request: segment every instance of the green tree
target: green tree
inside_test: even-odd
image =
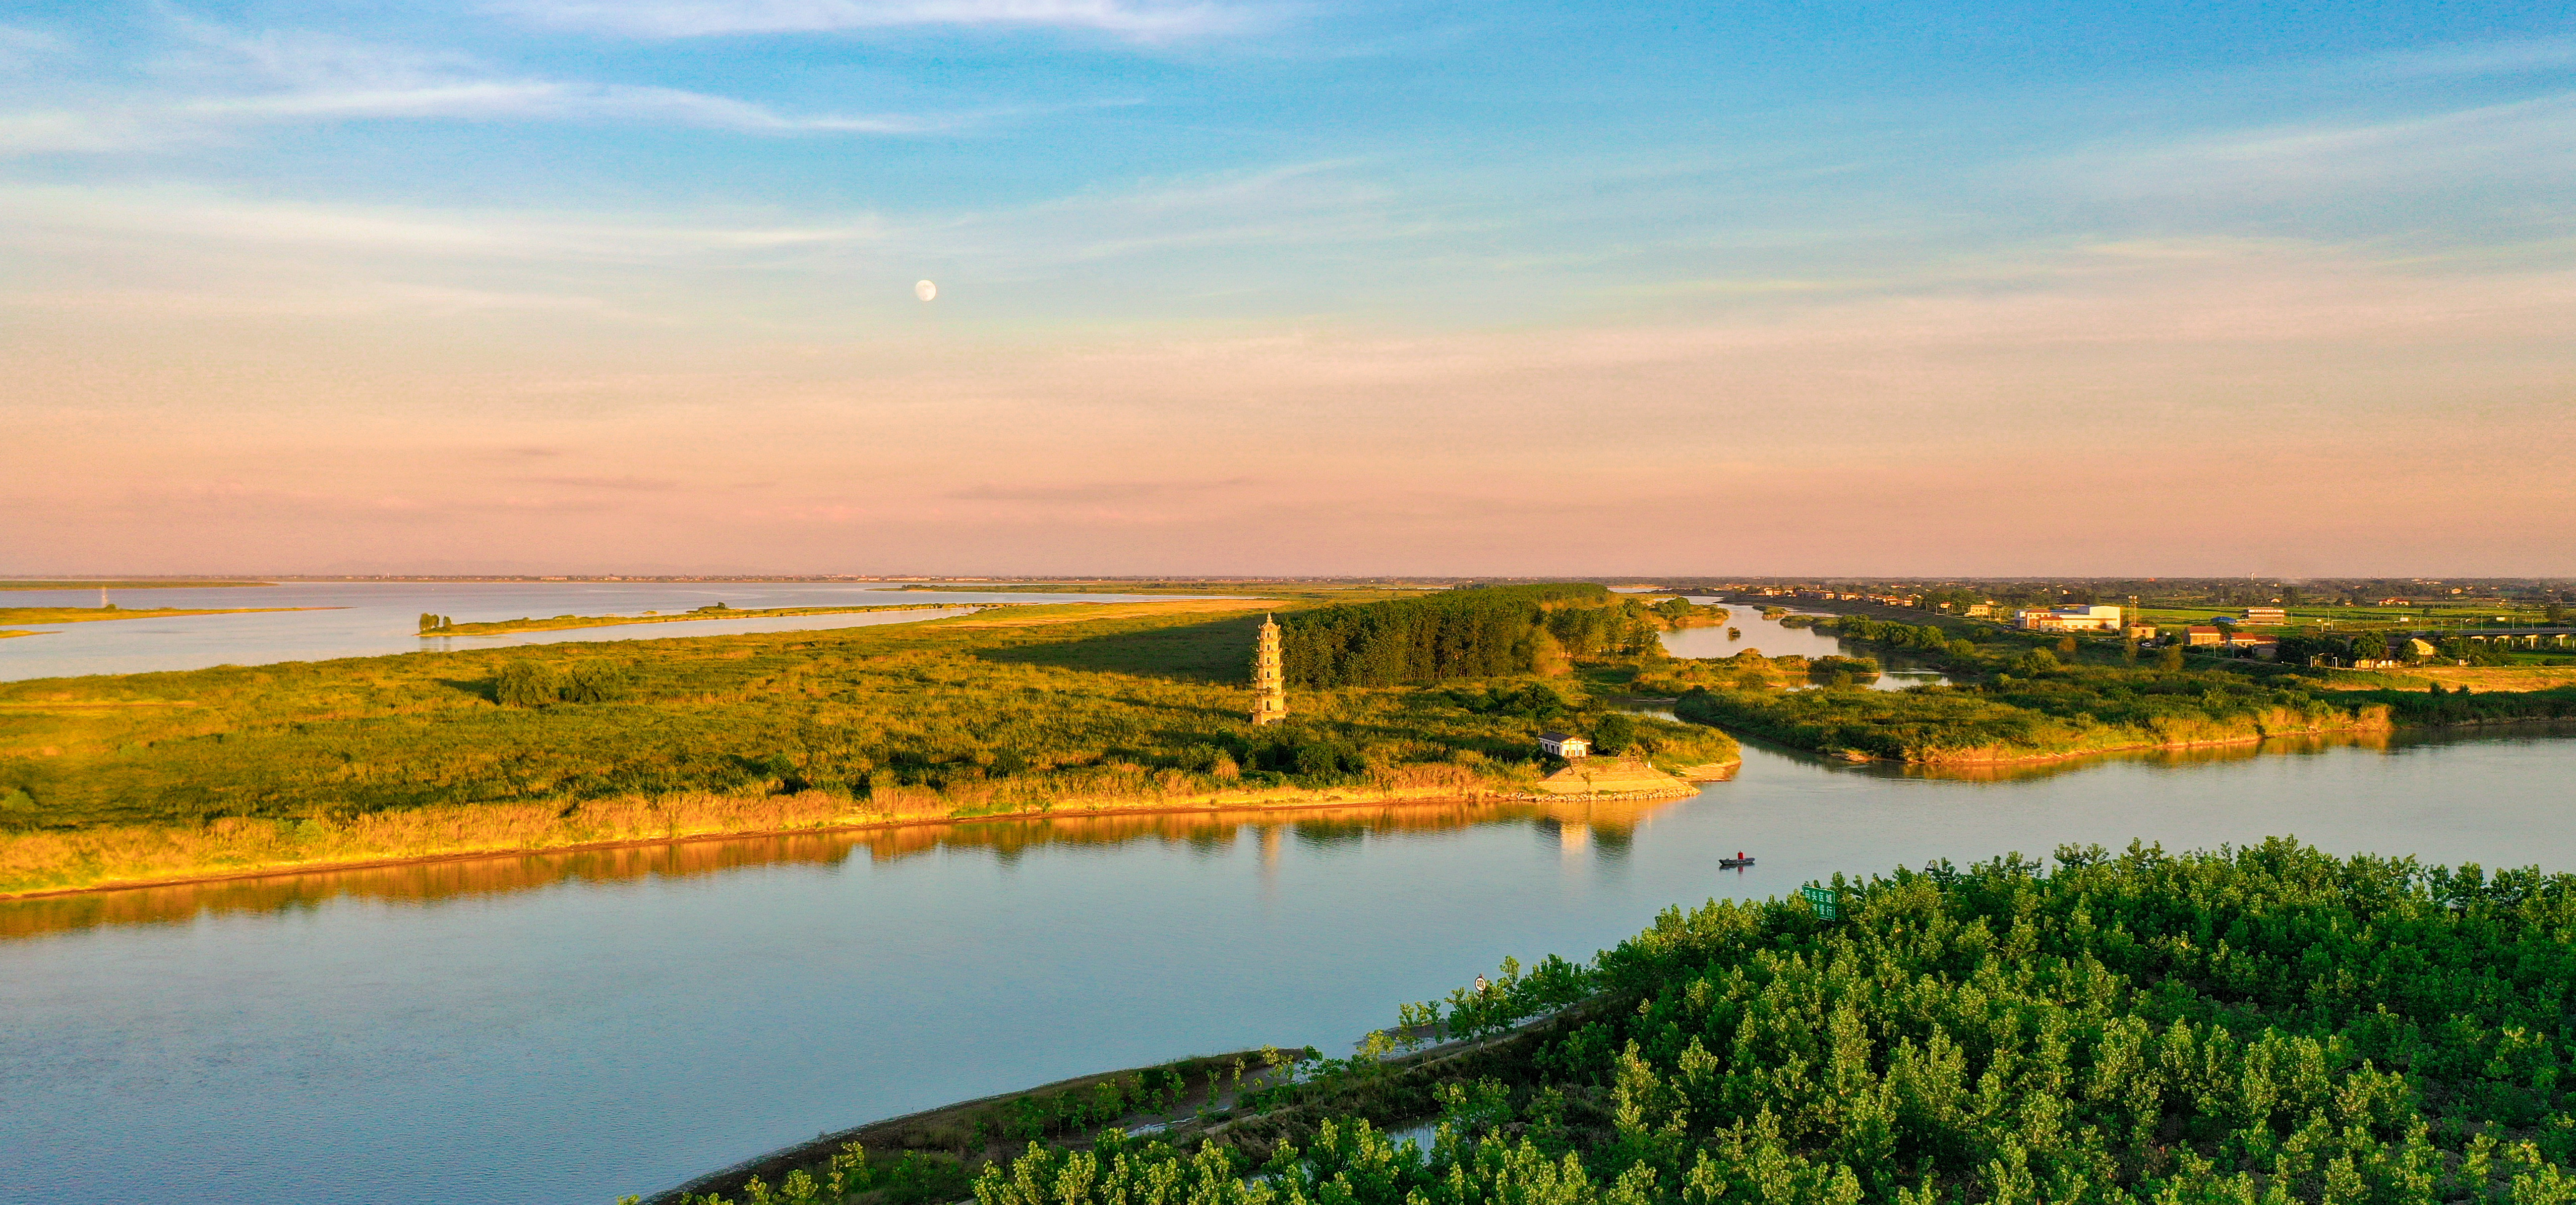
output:
[[[1635,747],[1639,738],[1639,728],[1632,718],[1623,713],[1611,713],[1605,715],[1593,725],[1593,738],[1596,749],[1603,754],[1624,755]]]
[[[2157,669],[2166,672],[2180,672],[2184,667],[2184,653],[2181,645],[2168,645],[2158,654]]]
[[[495,701],[508,707],[532,707],[558,701],[561,694],[558,678],[551,668],[529,661],[513,661],[502,666],[495,676]]]

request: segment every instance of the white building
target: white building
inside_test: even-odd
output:
[[[2124,609],[2115,605],[2092,605],[2088,606],[2068,606],[2045,609],[2025,609],[2016,613],[2016,626],[2026,630],[2043,631],[2088,631],[2115,632],[2121,629]]]
[[[1590,750],[1589,741],[1583,737],[1555,732],[1541,732],[1537,738],[1543,753],[1568,760],[1586,757]]]

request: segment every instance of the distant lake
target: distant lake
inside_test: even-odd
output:
[[[1772,658],[1792,655],[1815,658],[1845,654],[1840,638],[1809,627],[1789,627],[1762,615],[1759,605],[1691,595],[1693,603],[1725,605],[1731,612],[1728,622],[1717,626],[1688,628],[1662,633],[1661,642],[1671,656],[1686,658],[1727,658],[1749,650]],[[1865,649],[1849,655],[1869,656],[1882,661],[1882,675],[1869,685],[1878,690],[1898,690],[1910,686],[1948,682],[1948,677],[1934,670],[1899,664],[1882,651]],[[1730,639],[1728,629],[1735,629],[1740,635]]]
[[[125,608],[311,607],[336,609],[2,626],[44,634],[0,640],[0,680],[177,670],[521,644],[675,638],[771,631],[800,631],[922,621],[957,612],[914,611],[742,619],[712,619],[485,636],[425,637],[417,633],[420,613],[443,614],[461,623],[573,615],[678,614],[718,602],[738,609],[997,602],[1129,601],[1155,596],[905,591],[896,583],[686,582],[296,582],[264,586],[110,591],[110,600]],[[0,591],[0,607],[98,606],[94,590]]]
[[[1671,804],[1580,807],[1416,805],[1301,813],[1078,818],[720,841],[83,895],[0,906],[0,1203],[170,1201],[201,1205],[608,1205],[825,1130],[1080,1073],[1266,1043],[1342,1052],[1406,1001],[1439,997],[1510,955],[1584,957],[1645,927],[1665,905],[1783,894],[1818,876],[2140,838],[2180,850],[2291,833],[2331,850],[2576,870],[2576,828],[2563,803],[2576,774],[2576,740],[2534,731],[2315,741],[2165,755],[2121,755],[1977,782],[1829,763],[1749,744],[1740,774]],[[1743,849],[1761,859],[1750,872],[1716,870],[1714,858]]]

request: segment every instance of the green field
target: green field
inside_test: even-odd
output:
[[[1582,965],[1554,958],[1437,1002],[1409,1006],[1354,1057],[1306,1062],[1300,1082],[1244,1088],[1190,1122],[1147,1138],[1090,1128],[1088,1098],[1024,1098],[1025,1152],[983,1165],[971,1187],[978,1205],[1933,1205],[1944,1203],[2556,1205],[2576,1199],[2576,876],[2331,856],[2278,839],[2216,854],[2061,847],[2053,869],[2018,855],[1822,885],[1834,920],[1797,897],[1669,909],[1645,931]],[[887,1149],[725,1194],[722,1201],[813,1204],[947,1200],[906,1189],[896,1164],[944,1154]],[[1467,1042],[1445,1057],[1388,1057],[1407,1035],[1436,1031]],[[1419,1148],[1391,1143],[1386,1130],[1430,1120],[1435,1131]]]
[[[1533,735],[1542,725],[1618,727],[1664,765],[1730,760],[1733,742],[1711,729],[1616,716],[1572,685],[1532,677],[1291,692],[1291,723],[1253,730],[1245,675],[1260,603],[1213,599],[1164,603],[1034,605],[914,625],[609,644],[570,644],[0,684],[0,892],[298,862],[355,860],[703,833],[1105,805],[1154,806],[1230,793],[1469,794],[1535,779]]]

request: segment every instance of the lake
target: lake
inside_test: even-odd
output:
[[[1266,1043],[1342,1052],[1406,1001],[1439,997],[1507,956],[1588,955],[1641,929],[1666,905],[1785,893],[1818,876],[2143,838],[2176,850],[2291,833],[2328,849],[2576,870],[2576,828],[2564,808],[2576,747],[2563,733],[2497,731],[2462,737],[2342,740],[2107,759],[1979,782],[1850,767],[1750,746],[1736,778],[1662,805],[1354,808],[1330,812],[999,822],[470,861],[0,903],[0,1202],[564,1203],[656,1190],[755,1153],[873,1118],[1099,1069]],[[1717,871],[1713,859],[1743,849],[1761,858],[1752,871]]]
[[[737,609],[949,603],[1129,601],[1156,596],[901,590],[899,583],[767,582],[291,582],[252,587],[168,588],[111,592],[111,600],[126,608],[326,608],[313,610],[3,626],[42,634],[0,640],[0,680],[92,674],[120,674],[538,643],[674,638],[916,622],[957,612],[914,611],[687,621],[480,636],[424,637],[417,632],[420,613],[442,614],[462,623],[564,615],[676,614],[718,602]],[[38,591],[0,590],[0,606],[97,606],[97,590]]]
[[[1842,642],[1835,636],[1809,627],[1790,627],[1763,615],[1759,604],[1691,595],[1693,603],[1728,606],[1731,617],[1722,625],[1688,628],[1662,633],[1661,642],[1672,656],[1686,658],[1726,658],[1749,650],[1773,657],[1794,655],[1815,658],[1843,654]],[[1855,655],[1871,656],[1882,661],[1882,675],[1868,684],[1871,689],[1900,690],[1910,686],[1947,683],[1947,676],[1931,669],[1902,664],[1883,650],[1862,650]]]

